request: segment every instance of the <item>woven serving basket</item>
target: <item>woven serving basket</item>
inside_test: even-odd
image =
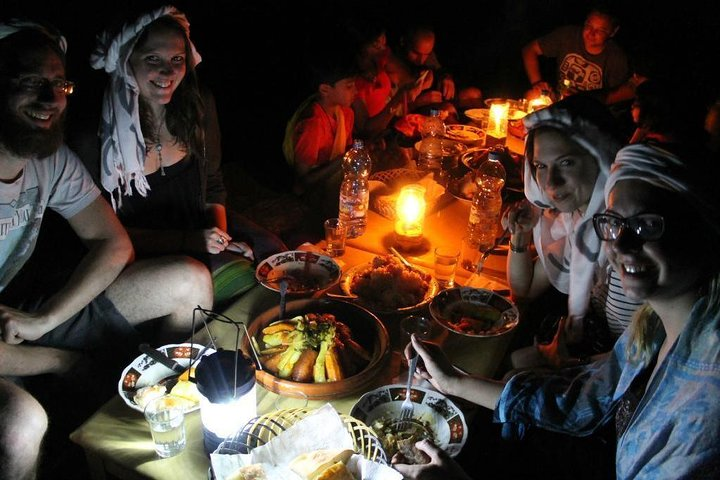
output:
[[[264,445],[273,438],[279,435],[295,423],[315,410],[305,408],[295,408],[276,411],[256,417],[248,422],[238,433],[222,442],[215,453],[246,453],[257,447]],[[378,438],[373,430],[361,421],[345,414],[339,414],[353,441],[354,450],[369,460],[387,465],[387,457]]]

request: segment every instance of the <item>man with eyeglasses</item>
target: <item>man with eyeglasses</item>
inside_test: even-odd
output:
[[[41,444],[48,427],[48,415],[40,402],[20,386],[32,377],[43,374],[70,374],[76,380],[78,361],[86,354],[93,356],[106,351],[117,354],[138,341],[136,326],[149,320],[162,318],[159,331],[167,340],[188,338],[195,305],[212,306],[212,289],[209,273],[199,262],[190,264],[174,259],[155,263],[143,262],[131,263],[134,253],[128,235],[77,156],[64,145],[63,130],[68,96],[75,86],[65,78],[65,40],[50,27],[32,23],[12,21],[0,24],[0,341],[0,479],[35,478]],[[53,291],[42,291],[40,278],[52,275],[65,253],[59,247],[50,261],[43,264],[40,276],[32,276],[31,260],[47,208],[55,211],[64,218],[88,250],[63,284]],[[72,398],[63,403],[74,407],[66,414],[71,417],[85,406],[88,398]],[[83,395],[91,397],[97,386],[83,385]],[[50,424],[63,423],[59,418]],[[43,384],[43,393],[49,389]]]
[[[626,100],[632,97],[632,91],[626,95],[608,94],[608,92],[615,92],[628,81],[630,74],[626,53],[613,39],[619,28],[616,17],[608,10],[596,7],[588,13],[583,26],[566,26],[558,28],[546,35],[533,40],[523,47],[522,56],[524,67],[532,89],[527,93],[528,98],[535,98],[544,91],[556,92],[558,99],[583,91],[593,91],[602,92],[602,98],[608,103],[614,103]],[[542,77],[541,57],[555,58],[557,83],[553,86]]]

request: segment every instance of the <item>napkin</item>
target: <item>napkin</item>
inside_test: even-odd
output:
[[[262,463],[269,480],[284,480],[301,479],[288,466],[291,461],[302,453],[320,449],[353,449],[353,441],[340,416],[329,403],[298,421],[280,435],[271,439],[267,444],[253,449],[250,454],[227,455],[211,453],[211,464],[217,480],[223,480],[243,465]],[[364,480],[400,480],[403,476],[390,467],[366,459],[360,455],[354,454],[348,463],[348,468],[356,478]]]

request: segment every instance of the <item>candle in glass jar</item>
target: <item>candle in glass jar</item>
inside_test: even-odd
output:
[[[509,103],[505,102],[491,103],[488,118],[488,127],[487,134],[497,138],[503,138],[507,137],[507,129],[509,110]]]
[[[416,184],[411,184],[403,187],[397,199],[396,206],[396,210],[395,231],[396,235],[404,239],[421,239],[426,206],[425,196],[425,189],[422,185]]]

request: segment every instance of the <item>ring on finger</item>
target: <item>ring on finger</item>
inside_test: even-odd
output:
[[[224,237],[218,237],[216,240],[217,243],[222,245],[223,243],[224,245],[225,241]]]

